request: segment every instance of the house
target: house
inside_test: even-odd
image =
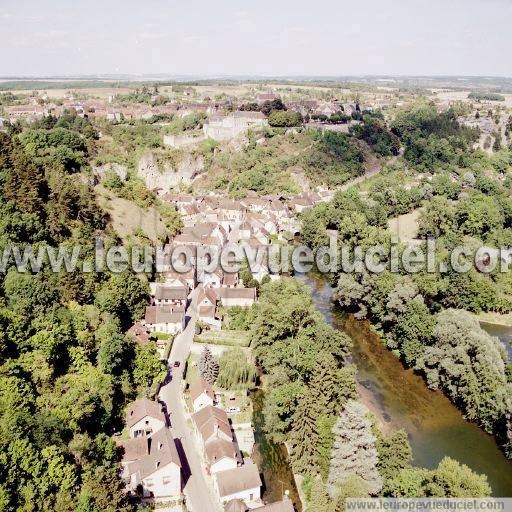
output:
[[[295,510],[292,502],[286,495],[283,500],[269,504],[265,505],[265,506],[254,509],[255,512],[295,512]]]
[[[215,330],[220,330],[222,325],[222,321],[217,309],[216,306],[211,306],[203,305],[198,307],[198,320],[206,324],[211,328]]]
[[[203,306],[212,307],[216,307],[218,298],[217,299],[217,295],[216,290],[208,287],[202,289],[199,294],[198,299],[198,308]]]
[[[239,499],[243,501],[250,508],[255,508],[256,505],[261,504],[261,487],[262,483],[257,466],[251,460],[247,459],[243,465],[232,469],[216,473],[214,477],[219,498],[224,503]]]
[[[124,452],[121,464],[121,477],[125,483],[127,490],[140,494],[145,498],[153,498],[160,501],[179,498],[181,494],[181,464],[174,440],[169,429],[162,428],[149,437],[132,439],[118,443]]]
[[[229,441],[233,441],[233,435],[227,415],[225,411],[215,406],[206,406],[193,414],[192,419],[197,430],[202,440],[203,444],[205,444],[210,440],[220,438]]]
[[[247,220],[241,224],[238,229],[238,239],[240,240],[244,239],[246,240],[252,237],[253,228],[249,220]]]
[[[169,268],[162,271],[165,280],[165,284],[172,287],[188,286],[189,290],[195,289],[197,282],[195,269],[191,269],[186,272],[181,273]]]
[[[191,386],[190,391],[190,397],[192,401],[194,412],[196,412],[205,407],[214,405],[214,400],[215,398],[213,388],[209,383],[202,379],[199,379]]]
[[[136,341],[136,342],[141,344],[146,343],[150,341],[151,333],[147,326],[144,326],[141,322],[137,322],[125,333],[130,337]]]
[[[229,219],[236,222],[241,222],[245,215],[246,210],[239,201],[237,201],[226,199],[224,199],[218,202],[218,207],[221,212]]]
[[[30,104],[28,105],[18,105],[6,107],[6,111],[10,122],[14,122],[17,120],[22,118],[28,121],[34,121],[42,118],[48,114],[48,109],[41,105],[35,104]]]
[[[176,334],[183,331],[185,327],[185,312],[183,306],[162,305],[160,306],[147,306],[143,323],[152,333],[156,332],[168,334]]]
[[[166,426],[166,419],[159,403],[146,399],[142,399],[133,403],[127,408],[126,415],[126,425],[129,430],[130,438],[146,437]]]
[[[224,512],[246,512],[249,510],[243,501],[243,500],[239,499],[235,499],[228,502],[227,502],[224,508]]]
[[[180,305],[185,307],[187,303],[188,293],[189,293],[188,286],[180,285],[182,286],[170,286],[166,284],[157,284],[154,296],[154,301],[155,305],[159,306],[166,305]]]
[[[308,197],[304,197],[298,196],[297,197],[290,201],[290,203],[292,207],[295,211],[296,213],[300,213],[309,208],[313,207],[314,205],[313,201]]]
[[[256,292],[256,288],[219,288],[217,291],[217,295],[222,305],[226,307],[241,306],[252,306],[256,301],[257,296]]]
[[[226,412],[214,406],[207,405],[192,415],[192,420],[195,426],[197,432],[202,442],[210,474],[214,474],[235,468],[242,462],[239,450],[234,437]]]
[[[221,282],[222,287],[233,288],[235,288],[239,283],[239,276],[237,272],[224,272],[223,275],[222,280],[222,284]]]
[[[263,94],[258,94],[256,98],[258,104],[262,104],[266,102],[267,101],[273,101],[279,97],[273,93],[261,93]]]
[[[204,287],[219,288],[222,282],[224,273],[220,267],[217,268],[211,272],[202,271],[198,276],[198,281],[202,283]]]
[[[205,453],[208,464],[208,472],[213,475],[225,471],[236,468],[241,464],[242,460],[237,446],[235,442],[231,442],[218,438],[209,440],[204,446]]]

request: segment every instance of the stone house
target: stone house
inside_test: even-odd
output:
[[[189,290],[188,287],[183,285],[179,286],[170,286],[167,284],[163,284],[157,283],[154,293],[154,304],[158,306],[168,305],[181,306],[186,307],[187,303]]]
[[[222,503],[227,503],[232,500],[241,500],[251,509],[261,505],[261,487],[262,483],[258,468],[251,460],[247,459],[243,465],[232,469],[220,472],[215,474],[215,482],[218,495]]]
[[[128,406],[125,417],[125,422],[129,432],[130,438],[146,437],[166,426],[166,421],[165,416],[159,403],[147,399],[143,399],[135,402]]]
[[[214,474],[235,468],[242,462],[238,447],[229,421],[225,411],[211,405],[207,405],[192,415],[192,420],[199,438],[203,447],[210,474]]]
[[[259,128],[268,126],[268,122],[266,118],[261,112],[241,111],[237,111],[225,116],[213,115],[203,124],[203,132],[205,136],[218,141],[226,141],[237,137],[246,133],[249,128]]]
[[[155,332],[167,334],[176,334],[182,332],[185,327],[185,311],[183,306],[159,305],[161,306],[147,306],[143,324],[148,327],[151,332]]]
[[[150,342],[151,333],[147,326],[144,326],[141,322],[137,322],[125,333],[130,337],[138,343],[142,344]]]
[[[256,302],[257,298],[256,288],[219,288],[217,291],[217,295],[223,307],[243,306],[241,307],[252,306]]]
[[[121,464],[121,476],[128,491],[136,493],[145,498],[151,498],[157,501],[165,501],[178,498],[182,496],[181,483],[181,461],[173,438],[169,429],[162,428],[150,436],[131,439],[124,441],[118,442],[124,452]]]
[[[210,384],[202,379],[200,379],[191,385],[190,390],[190,396],[193,406],[194,412],[198,412],[201,409],[208,406],[213,406],[215,402],[215,396],[213,388]]]

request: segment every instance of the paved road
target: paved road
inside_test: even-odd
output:
[[[199,288],[196,288],[192,294],[191,304],[187,310],[188,322],[185,330],[175,340],[169,358],[170,367],[176,361],[180,361],[180,368],[172,368],[172,380],[160,389],[159,399],[165,403],[170,414],[171,428],[174,438],[181,440],[181,452],[185,455],[188,466],[185,471],[190,473],[183,492],[186,496],[188,508],[195,512],[216,512],[220,510],[220,505],[212,494],[206,480],[199,456],[194,445],[192,429],[187,424],[182,397],[182,388],[183,384],[182,373],[184,364],[190,352],[193,340],[197,318],[196,303]]]

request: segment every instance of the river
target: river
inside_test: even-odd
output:
[[[507,326],[488,322],[481,321],[480,323],[483,329],[493,336],[498,337],[503,344],[509,356],[509,358],[512,362],[512,327]]]
[[[400,362],[382,343],[379,336],[372,331],[369,323],[358,321],[336,309],[331,300],[333,290],[322,277],[311,274],[297,277],[311,288],[314,304],[331,326],[346,332],[353,340],[353,359],[358,368],[358,384],[362,399],[376,415],[387,430],[404,428],[407,432],[413,452],[415,465],[433,469],[444,456],[449,456],[467,465],[477,472],[487,474],[494,496],[512,496],[512,462],[506,459],[493,438],[476,425],[465,420],[460,412],[442,393],[429,390],[421,377],[404,368]]]
[[[265,502],[273,502],[282,500],[285,491],[289,491],[289,496],[293,503],[297,512],[301,512],[302,508],[295,481],[289,462],[287,450],[285,446],[281,444],[275,444],[267,437],[264,431],[264,424],[265,420],[262,412],[264,395],[263,390],[259,389],[251,393],[251,397],[253,405],[253,425],[255,432],[255,448],[253,457],[263,476],[263,498]]]

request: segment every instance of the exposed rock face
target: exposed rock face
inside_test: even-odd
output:
[[[108,172],[113,172],[118,175],[121,180],[126,180],[128,173],[127,169],[125,166],[115,163],[109,163],[99,166],[93,167],[92,171],[96,177],[97,176],[100,181],[103,179]]]
[[[176,183],[176,185],[181,182],[187,185],[192,183],[196,176],[202,172],[204,168],[204,158],[201,156],[194,158],[191,154],[187,154],[178,165],[176,173],[178,180]]]
[[[181,184],[187,185],[191,184],[194,179],[204,168],[204,160],[202,156],[195,158],[190,154],[186,154],[174,170],[170,164],[165,164],[161,171],[152,154],[147,154],[140,159],[138,167],[138,176],[144,180],[147,188],[151,190],[160,188],[166,191]]]

